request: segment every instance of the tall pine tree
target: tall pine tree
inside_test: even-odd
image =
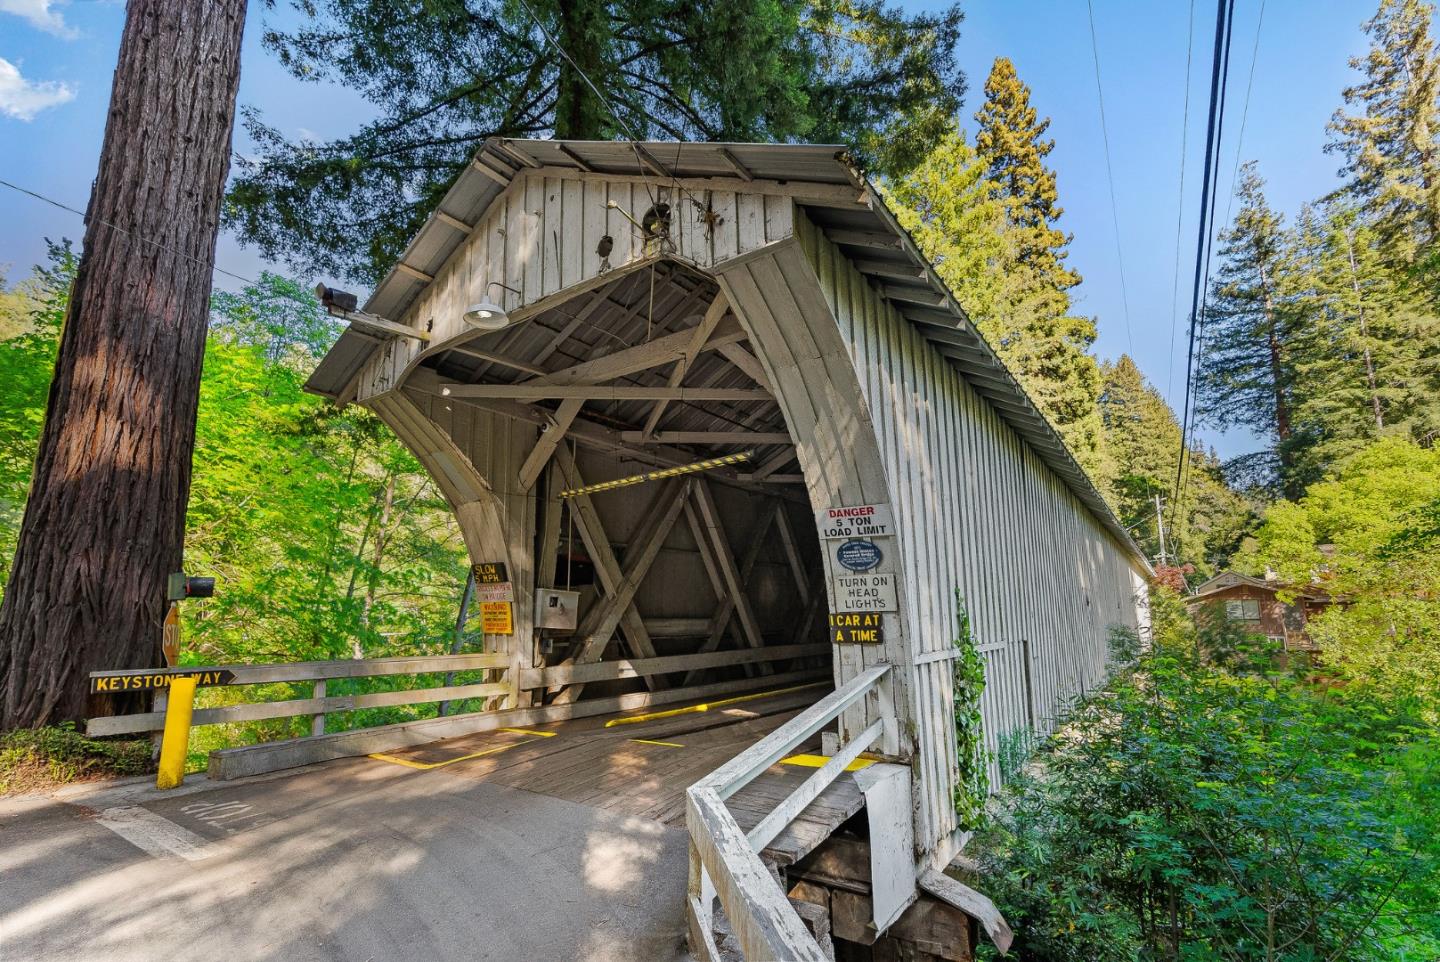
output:
[[[1338,110],[1329,127],[1335,139],[1326,148],[1342,155],[1346,162],[1340,174],[1348,179],[1348,190],[1365,201],[1391,263],[1436,269],[1440,239],[1440,51],[1431,35],[1434,6],[1421,0],[1382,0],[1375,16],[1364,27],[1373,44],[1364,57],[1351,59],[1351,66],[1363,73],[1363,80],[1342,93],[1348,109]]]
[[[1089,351],[1097,333],[1092,319],[1071,315],[1069,290],[1080,282],[1079,275],[1064,264],[1070,237],[1054,225],[1061,214],[1054,172],[1043,164],[1054,142],[1043,138],[1050,121],[1040,119],[1011,62],[998,58],[986,83],[986,101],[976,116],[979,128],[972,148],[958,129],[953,129],[914,171],[888,185],[905,225],[957,295],[979,329],[1063,437],[1080,464],[1099,482],[1107,475],[1097,403],[1100,387],[1099,366]]]
[[[1280,216],[1270,208],[1264,194],[1264,183],[1252,161],[1243,166],[1236,196],[1241,205],[1230,227],[1221,233],[1221,266],[1206,303],[1199,346],[1196,411],[1197,422],[1223,429],[1245,427],[1271,440],[1272,448],[1238,463],[1245,481],[1295,494],[1304,489],[1302,480],[1294,477],[1295,452],[1298,442],[1294,417],[1296,368],[1295,343],[1299,322],[1282,293],[1282,276],[1292,270],[1291,254]]]
[[[962,14],[955,4],[931,13],[906,14],[880,0],[617,0],[527,0],[444,0],[416,5],[395,0],[293,0],[306,25],[289,32],[269,30],[263,42],[297,78],[337,80],[377,106],[379,117],[352,134],[325,143],[293,142],[251,109],[246,112],[246,128],[260,146],[260,159],[243,167],[228,197],[226,224],[267,256],[340,276],[374,281],[393,262],[483,141],[490,137],[760,141],[804,140],[852,145],[865,165],[881,170],[907,169],[939,138],[960,106],[965,80],[954,55]]]
[[[1161,393],[1148,382],[1130,357],[1123,354],[1119,361],[1102,363],[1103,390],[1099,399],[1107,451],[1116,467],[1108,496],[1118,516],[1149,556],[1158,558],[1160,549],[1156,496],[1162,497],[1167,559],[1172,564],[1191,563],[1206,574],[1218,568],[1238,546],[1253,517],[1250,505],[1225,484],[1216,458],[1193,446],[1186,453],[1188,482],[1179,505],[1170,504],[1180,447],[1180,424]]]

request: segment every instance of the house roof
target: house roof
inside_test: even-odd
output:
[[[474,224],[510,183],[526,169],[560,168],[600,174],[662,176],[739,192],[802,184],[868,188],[870,183],[838,145],[519,140],[496,138],[485,143],[369,298],[365,311],[398,320],[434,276],[465,241],[468,233],[455,227]],[[1150,564],[1051,425],[977,329],[877,191],[875,204],[844,209],[806,201],[802,191],[794,191],[796,202],[810,219],[935,347],[1017,433],[1147,573]],[[381,342],[353,329],[344,333],[305,384],[309,391],[338,398]]]
[[[1185,599],[1187,603],[1199,602],[1232,588],[1244,586],[1253,587],[1270,593],[1274,593],[1288,588],[1298,590],[1301,597],[1312,600],[1328,600],[1328,594],[1311,589],[1298,589],[1283,582],[1259,578],[1227,570],[1215,576],[1198,586],[1194,594]]]

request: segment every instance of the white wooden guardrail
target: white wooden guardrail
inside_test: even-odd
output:
[[[242,722],[312,715],[312,735],[324,734],[324,716],[330,712],[506,695],[511,692],[510,684],[491,682],[334,696],[326,696],[326,683],[334,679],[481,670],[509,670],[513,656],[500,653],[468,654],[204,667],[186,667],[164,670],[91,672],[92,691],[107,693],[146,690],[164,692],[166,679],[179,675],[202,675],[213,672],[227,686],[312,681],[312,698],[240,704],[194,710],[191,726]],[[91,736],[145,733],[163,730],[166,721],[164,710],[141,713],[90,718],[85,731]],[[133,680],[136,684],[119,684]]]
[[[690,836],[690,863],[687,911],[691,950],[704,962],[719,962],[721,956],[713,938],[714,902],[717,897],[747,960],[783,959],[798,962],[825,962],[826,957],[758,854],[862,753],[882,736],[883,723],[877,720],[842,748],[746,834],[724,804],[727,799],[794,750],[875,688],[891,666],[883,664],[868,669],[687,789],[686,823]]]

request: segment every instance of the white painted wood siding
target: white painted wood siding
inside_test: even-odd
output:
[[[420,354],[468,332],[462,317],[465,307],[490,297],[513,315],[528,314],[548,299],[565,300],[612,271],[627,268],[663,253],[704,269],[791,234],[794,204],[788,196],[709,190],[680,192],[656,179],[618,178],[549,169],[523,171],[495,201],[406,312],[396,321],[431,334],[429,344],[408,337],[387,342],[360,374],[357,401],[392,390]],[[653,203],[668,203],[673,213],[669,244],[647,243],[622,210],[638,222]],[[601,236],[611,235],[615,245],[605,265],[595,251]],[[522,293],[490,286],[492,281],[501,283]]]
[[[880,296],[823,234],[798,214],[797,234],[852,357],[879,444],[899,528],[906,600],[905,629],[916,661],[950,648],[957,632],[956,593],[963,599],[987,663],[987,688],[982,702],[986,742],[993,759],[1001,738],[1032,725],[1044,734],[1071,700],[1103,683],[1107,670],[1107,638],[1112,625],[1137,629],[1137,587],[1144,587],[1133,561],[1062,482],[926,340]],[[951,662],[934,660],[913,667],[910,681],[920,774],[929,787],[932,840],[954,828],[948,803],[954,768]],[[1030,689],[1027,693],[1024,653],[1030,651]],[[992,781],[998,782],[998,768],[991,763]]]

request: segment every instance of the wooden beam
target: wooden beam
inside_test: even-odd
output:
[[[431,341],[431,334],[375,315],[363,314],[344,314],[350,326],[364,333],[380,332],[392,335],[411,338],[424,342]]]
[[[808,605],[810,594],[809,578],[801,558],[796,536],[784,506],[780,505],[776,515],[777,527],[786,556],[802,602]]]
[[[472,168],[478,171],[491,179],[503,187],[508,187],[513,179],[513,174],[507,175],[491,167],[484,163],[477,157],[471,164]]]
[[[852,261],[852,265],[863,274],[899,278],[916,279],[926,277],[926,272],[924,268],[908,261],[900,263],[870,259],[857,259]]]
[[[534,485],[539,476],[585,403],[583,399],[572,398],[562,401],[554,416],[554,423],[544,430],[519,470],[518,479],[521,490],[528,492]]]
[[[474,226],[448,214],[441,210],[437,209],[434,214],[435,219],[441,223],[467,235],[473,231]]]
[[[694,488],[694,500],[703,526],[715,550],[714,560],[727,589],[727,601],[740,622],[742,637],[752,647],[761,647],[764,643],[763,636],[745,591],[745,581],[736,565],[713,495],[704,477],[696,477]],[[761,535],[751,537],[752,548],[763,542],[763,529]],[[762,527],[767,528],[773,517],[773,507]],[[722,603],[722,611],[727,604]]]
[[[693,362],[705,348],[720,320],[729,308],[723,293],[717,293],[701,320],[691,332],[691,337],[675,362],[667,381],[669,387],[679,387]],[[643,438],[653,433],[669,402],[664,400],[656,402],[641,432]]]
[[[946,296],[929,288],[914,288],[891,284],[885,284],[882,289],[883,295],[892,300],[935,306],[939,306],[947,302]]]
[[[717,152],[735,172],[742,180],[749,182],[754,181],[754,176],[726,147],[718,147]]]
[[[402,262],[397,262],[395,268],[401,272],[426,283],[430,283],[434,281],[434,277],[427,273]]]
[[[595,568],[597,579],[608,594],[617,590],[619,566],[592,500],[588,495],[579,495],[571,498],[569,508]],[[620,625],[632,654],[644,658],[655,657],[656,653],[650,636],[632,603],[623,609]],[[557,448],[553,459],[566,485],[571,488],[583,487],[584,480],[568,450],[562,445]]]
[[[773,388],[758,358],[745,347],[739,343],[720,345],[718,350],[723,356],[748,376],[758,385],[773,394]]]
[[[608,590],[602,604],[595,609],[588,631],[582,634],[577,647],[566,663],[589,663],[600,659],[619,625],[625,612],[631,610],[635,594],[654,562],[688,499],[693,482],[688,478],[670,480],[660,488],[647,513],[648,521],[640,538],[627,548],[624,571],[611,570],[611,580],[616,582],[613,590]],[[574,702],[584,688],[582,684],[570,684],[557,696],[556,703]],[[614,564],[612,554],[607,563]]]
[[[550,385],[526,382],[521,384],[455,384],[442,387],[441,396],[461,398],[487,398],[525,400],[576,398],[592,400],[631,401],[637,400],[710,401],[750,402],[759,401],[773,401],[773,396],[767,391],[756,389],[677,388],[620,385]]]
[[[662,336],[650,341],[552,372],[524,383],[535,384],[563,385],[601,382],[647,370],[685,357],[687,351],[694,350],[691,358],[706,350],[712,350],[720,344],[744,339],[745,335],[737,323],[732,323],[708,338],[692,348],[694,330],[685,330]]]
[[[620,431],[620,439],[626,443],[649,444],[741,444],[752,445],[791,444],[792,440],[789,434],[784,432],[716,431],[661,431],[648,436],[642,431]]]
[[[555,142],[555,146],[581,170],[587,173],[593,173],[594,169],[574,151],[564,144],[559,142]]]
[[[500,354],[477,349],[465,344],[460,344],[450,348],[450,350],[493,364],[534,375],[542,375],[546,373],[544,369],[527,362]]]
[[[787,448],[774,455],[762,464],[749,476],[752,480],[760,481],[765,479],[792,461],[796,460],[796,454],[793,448]]]
[[[901,237],[891,233],[841,229],[824,230],[825,235],[833,242],[840,245],[874,248],[886,248],[902,250],[904,245]]]
[[[762,647],[758,649],[665,656],[652,659],[627,659],[578,664],[567,664],[521,671],[520,686],[527,689],[600,681],[626,679],[689,670],[695,670],[726,665],[785,660],[827,654],[831,645],[812,643]]]

